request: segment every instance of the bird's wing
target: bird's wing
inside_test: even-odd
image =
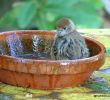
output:
[[[51,50],[51,57],[52,59],[56,59],[56,57],[58,53],[57,44],[58,44],[58,40],[56,39],[53,43]]]
[[[74,40],[76,39],[70,39],[70,44],[69,42],[67,48],[66,46],[66,50],[65,53],[66,51],[65,56],[68,56],[69,59],[79,59],[81,56],[81,50],[80,46],[77,42],[77,41]]]

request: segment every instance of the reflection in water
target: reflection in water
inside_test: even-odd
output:
[[[18,57],[19,55],[23,55],[23,46],[20,39],[18,35],[14,34],[11,34],[13,35],[9,35],[6,39],[7,43],[8,44],[11,56]]]

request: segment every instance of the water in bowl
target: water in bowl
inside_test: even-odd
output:
[[[3,45],[0,45],[0,54],[4,55],[8,55],[10,56],[23,58],[30,59],[49,59],[50,57],[50,50],[51,44],[52,44],[50,40],[42,38],[37,35],[33,35],[29,37],[24,35],[20,35],[22,36],[16,34],[12,34],[7,36],[5,41],[1,43]]]

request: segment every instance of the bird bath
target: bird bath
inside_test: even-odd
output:
[[[51,60],[50,57],[50,49],[53,41],[54,33],[55,32],[47,31],[40,31],[36,30],[30,31],[31,30],[28,30],[24,31],[20,31],[4,32],[0,33],[0,82],[1,82],[17,86],[27,87],[35,89],[57,89],[61,88],[78,86],[85,83],[89,78],[90,76],[94,71],[99,69],[103,64],[104,63],[105,49],[103,45],[97,41],[86,37],[85,39],[91,54],[89,58],[73,60]]]

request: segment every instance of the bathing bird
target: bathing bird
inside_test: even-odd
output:
[[[55,60],[69,60],[80,59],[89,57],[90,53],[84,38],[76,29],[76,27],[72,20],[71,20],[68,18],[63,18],[59,20],[58,20],[56,24],[56,31],[53,43],[51,50],[51,58]]]

